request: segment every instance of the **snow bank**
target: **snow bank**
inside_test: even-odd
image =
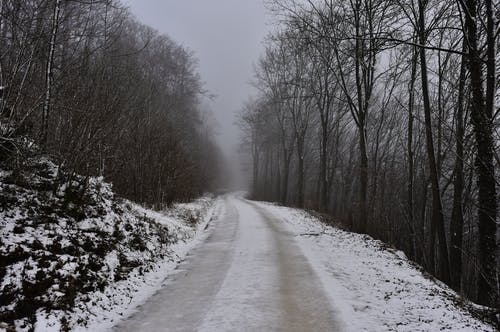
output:
[[[192,248],[204,241],[208,233],[204,232],[215,218],[221,214],[220,209],[222,208],[220,201],[205,197],[188,204],[179,204],[168,210],[161,213],[145,209],[135,204],[134,208],[161,224],[176,227],[178,231],[169,234],[176,239],[169,245],[168,250],[164,257],[149,264],[148,272],[141,274],[140,270],[135,270],[124,280],[116,283],[107,288],[102,292],[98,292],[89,295],[92,301],[81,301],[72,314],[72,321],[77,322],[84,316],[85,324],[76,325],[73,329],[77,331],[89,331],[96,332],[109,330],[121,320],[129,316],[143,303],[162,287],[166,279],[174,270]]]
[[[155,212],[114,196],[111,185],[98,178],[68,177],[48,159],[38,157],[30,160],[19,170],[0,169],[0,273],[0,329],[13,328],[18,331],[31,330],[39,331],[80,330],[96,331],[111,327],[114,323],[155,292],[167,275],[198,240],[210,221],[217,205],[215,198],[205,197],[188,204],[180,204],[161,212]]]
[[[497,331],[494,327],[474,317],[471,310],[482,310],[479,306],[467,302],[444,284],[425,275],[417,265],[409,261],[402,252],[389,248],[383,243],[368,236],[347,232],[325,224],[303,210],[281,207],[265,203],[258,203],[287,224],[290,231],[294,233],[303,252],[320,278],[330,298],[332,305],[339,310],[350,331],[454,331]]]

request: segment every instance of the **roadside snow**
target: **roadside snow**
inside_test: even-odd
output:
[[[221,214],[222,205],[219,199],[213,204],[206,198],[187,204],[177,204],[174,208],[163,213],[145,209],[138,205],[133,207],[146,214],[150,218],[161,224],[172,227],[174,225],[185,230],[176,234],[178,238],[177,242],[169,246],[168,254],[152,266],[150,271],[142,275],[137,270],[132,272],[125,280],[120,281],[109,287],[103,292],[98,292],[91,295],[91,300],[85,303],[82,301],[81,305],[75,311],[73,319],[82,315],[87,316],[91,314],[85,326],[75,326],[73,331],[89,331],[96,332],[109,330],[120,321],[126,318],[136,311],[138,307],[164,286],[165,281],[169,275],[173,273],[178,264],[183,260],[189,251],[204,241],[210,232],[205,232],[211,225],[211,221]],[[185,215],[199,214],[202,221],[193,226],[185,224]],[[48,331],[43,328],[39,331]]]
[[[76,301],[77,305],[71,319],[76,323],[72,329],[74,331],[90,331],[94,332],[107,331],[137,310],[138,307],[164,286],[165,281],[192,248],[203,242],[210,232],[205,232],[215,218],[220,215],[222,206],[218,200],[213,204],[207,197],[188,204],[178,204],[173,208],[162,213],[146,209],[138,205],[132,204],[134,209],[161,224],[178,230],[175,234],[170,233],[169,236],[175,236],[178,240],[169,246],[167,255],[150,266],[150,270],[143,274],[137,269],[131,272],[126,279],[115,283],[106,288],[103,292],[96,292]],[[186,224],[186,216],[194,214],[201,216],[201,221],[195,225]],[[50,331],[45,324],[37,327],[35,331]],[[85,317],[86,325],[78,325],[78,321],[81,317]],[[110,255],[110,261],[114,261],[114,257]],[[59,331],[56,323],[54,331]]]
[[[162,282],[184,256],[189,249],[201,241],[210,222],[220,207],[219,200],[206,196],[188,204],[179,204],[160,212],[151,211],[129,201],[115,197],[111,184],[98,177],[87,179],[81,176],[67,178],[63,172],[58,172],[56,164],[44,158],[33,158],[15,177],[11,170],[0,170],[0,330],[35,331],[85,330],[100,331],[112,327],[121,317],[126,315],[161,287]]]
[[[383,243],[368,236],[347,232],[323,223],[303,210],[281,207],[265,203],[257,203],[286,223],[290,231],[295,234],[299,245],[323,284],[334,307],[339,310],[343,319],[346,323],[349,331],[467,331],[497,331],[494,327],[474,318],[466,308],[476,306],[466,302],[444,284],[425,277],[419,269],[405,257],[404,253],[389,248]]]

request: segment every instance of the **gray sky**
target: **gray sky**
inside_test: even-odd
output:
[[[207,89],[212,93],[216,95],[216,99],[210,103],[210,107],[214,113],[219,126],[216,130],[220,133],[218,139],[221,147],[228,156],[232,154],[239,140],[238,130],[234,123],[234,113],[240,109],[242,104],[254,90],[248,83],[252,79],[253,73],[252,65],[258,58],[262,51],[262,41],[270,28],[268,16],[262,0],[123,0],[129,7],[138,20],[168,35],[177,42],[194,51],[199,61],[199,71]]]

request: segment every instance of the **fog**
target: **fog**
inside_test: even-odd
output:
[[[241,107],[244,101],[253,93],[253,89],[249,83],[253,75],[253,64],[261,53],[263,48],[262,42],[269,29],[269,16],[262,0],[125,0],[131,11],[141,22],[148,25],[169,36],[177,42],[192,50],[199,61],[199,71],[206,88],[210,94],[214,95],[214,99],[205,98],[206,108],[212,111],[216,121],[217,140],[226,157],[235,182],[233,186],[243,186],[245,182],[237,151],[240,138],[239,131],[235,123],[235,114]]]

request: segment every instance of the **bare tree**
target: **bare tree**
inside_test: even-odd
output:
[[[495,45],[498,41],[498,24],[495,20],[493,4],[490,0],[439,3],[433,0],[361,1],[342,2],[322,1],[270,0],[270,5],[278,21],[277,31],[268,40],[266,53],[257,67],[256,84],[260,89],[254,105],[264,103],[267,107],[250,107],[266,120],[258,139],[259,158],[253,168],[263,171],[255,175],[258,186],[257,198],[304,206],[327,212],[353,230],[366,232],[403,250],[427,270],[469,298],[492,307],[497,306],[498,296],[496,221],[497,217],[498,156],[495,144],[498,123],[494,106],[498,69]],[[288,178],[296,178],[298,182],[288,184]]]

